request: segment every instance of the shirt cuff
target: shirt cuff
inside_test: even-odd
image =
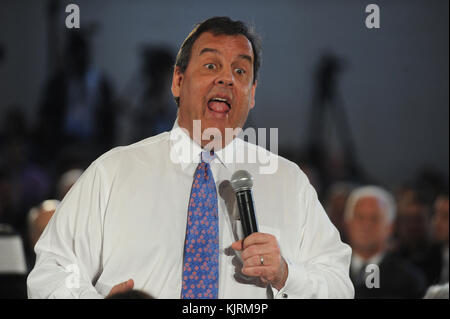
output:
[[[289,260],[285,258],[287,264],[288,270],[288,276],[286,280],[285,285],[279,290],[271,286],[274,298],[275,299],[280,299],[299,298],[298,293],[299,287],[304,286],[301,284],[307,280],[306,272],[303,266],[297,265],[292,264]]]

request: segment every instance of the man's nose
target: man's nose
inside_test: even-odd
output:
[[[216,80],[216,84],[219,85],[228,87],[232,87],[234,83],[234,77],[231,68],[229,69],[227,69],[223,68]]]

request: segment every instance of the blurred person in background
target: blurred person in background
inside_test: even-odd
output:
[[[385,190],[376,186],[365,186],[356,189],[351,193],[347,201],[345,211],[345,219],[349,243],[353,250],[350,271],[350,276],[355,288],[355,298],[422,298],[426,288],[424,275],[416,268],[405,260],[391,253],[389,249],[389,243],[393,230],[396,211],[395,202],[393,196]],[[371,287],[367,281],[372,269],[369,265],[377,265],[379,273],[373,272],[374,277],[379,275],[379,287]]]
[[[440,268],[439,283],[442,284],[447,283],[447,288],[448,290],[449,272],[449,198],[448,193],[439,195],[435,201],[434,206],[434,213],[432,219],[432,233],[433,239],[435,243],[435,249],[440,258]]]
[[[395,225],[395,237],[394,250],[397,255],[408,260],[423,271],[426,276],[428,286],[438,283],[440,279],[441,267],[441,259],[439,251],[433,243],[431,233],[431,216],[432,209],[431,204],[424,198],[419,190],[413,186],[403,188],[397,197],[398,207],[397,219]]]
[[[348,197],[352,190],[356,187],[352,184],[347,182],[339,182],[332,184],[327,193],[325,201],[325,205],[326,211],[329,217],[332,222],[336,227],[341,234],[341,238],[343,242],[348,243],[345,226],[345,208]]]
[[[28,215],[28,226],[30,246],[31,250],[33,250],[35,245],[39,239],[53,215],[56,209],[59,204],[59,200],[50,199],[44,201],[38,206],[31,209]],[[34,257],[31,266],[34,266]]]
[[[65,31],[67,36],[63,62],[47,83],[39,109],[37,131],[38,143],[41,148],[41,161],[51,166],[54,161],[59,159],[59,155],[63,156],[67,153],[75,152],[84,156],[88,162],[112,146],[115,138],[115,111],[112,90],[110,82],[103,73],[94,66],[91,57],[91,39],[94,29],[93,27],[86,27],[82,29]]]
[[[27,244],[26,249],[28,268],[30,269],[34,266],[36,257],[34,251],[34,247],[48,224],[60,202],[82,174],[84,170],[78,169],[71,169],[64,173],[57,182],[56,195],[57,193],[57,199],[48,199],[36,206],[31,208],[28,214],[28,232],[27,236],[28,246]]]
[[[0,217],[0,221],[10,225],[23,237],[26,232],[26,216],[29,208],[44,200],[48,193],[51,182],[45,168],[37,164],[33,160],[33,154],[32,145],[30,142],[30,134],[25,113],[19,106],[13,105],[7,109],[6,115],[0,129],[0,206],[6,206],[3,213]]]
[[[120,119],[121,130],[120,135],[120,144],[126,144],[133,143],[149,136],[152,136],[170,130],[176,117],[177,108],[170,90],[175,55],[170,48],[160,46],[143,46],[141,53],[141,67],[138,75],[133,78],[123,94],[121,105],[122,109]]]

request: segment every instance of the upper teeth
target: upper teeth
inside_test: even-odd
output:
[[[227,100],[222,98],[214,98],[213,100],[219,101],[222,102],[227,102]]]

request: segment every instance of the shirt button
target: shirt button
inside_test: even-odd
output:
[[[284,293],[282,294],[282,298],[287,299],[288,298],[288,294]]]

